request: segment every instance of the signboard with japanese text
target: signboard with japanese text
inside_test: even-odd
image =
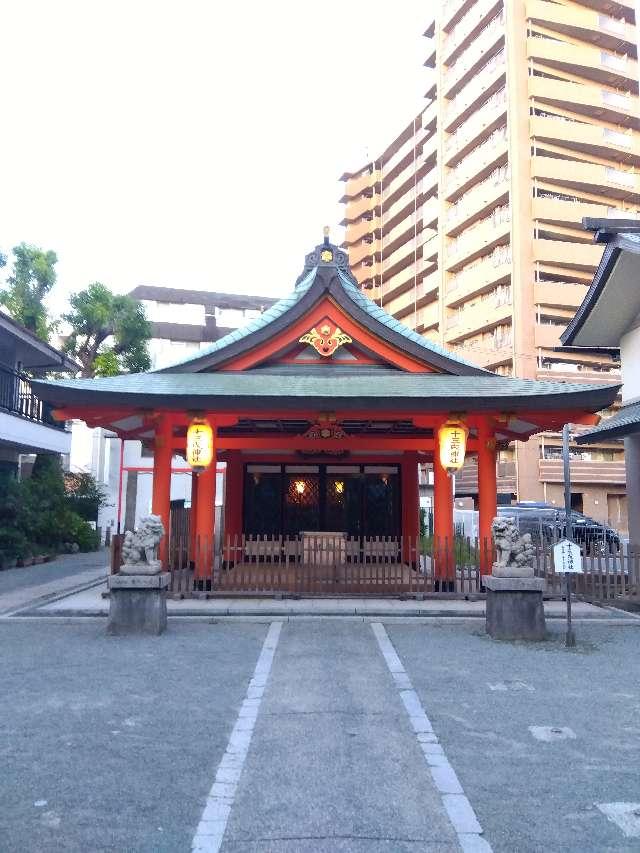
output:
[[[583,573],[583,566],[580,548],[577,544],[566,539],[557,543],[553,548],[554,565],[556,573]]]

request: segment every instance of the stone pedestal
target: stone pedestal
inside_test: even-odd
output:
[[[159,635],[164,632],[167,622],[166,593],[170,576],[168,572],[163,573],[135,575],[131,574],[119,574],[111,575],[108,580],[110,599],[109,617],[107,632],[112,635],[141,634]]]
[[[546,639],[545,619],[542,596],[545,584],[544,579],[532,577],[497,577],[491,575],[483,577],[487,592],[486,605],[486,631],[492,638],[506,640],[530,640],[537,641]]]

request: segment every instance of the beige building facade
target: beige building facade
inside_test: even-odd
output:
[[[505,0],[449,0],[426,29],[428,81],[425,106],[378,158],[342,175],[345,239],[351,265],[364,291],[385,309],[432,340],[497,373],[525,378],[610,383],[620,379],[617,352],[561,350],[560,335],[583,299],[603,252],[581,225],[583,216],[635,218],[640,210],[640,121],[635,17],[633,0]],[[575,508],[624,530],[626,526],[624,457],[620,443],[606,442],[588,449],[572,446],[572,489]],[[561,436],[549,433],[518,447],[501,450],[498,475],[501,499],[544,500],[562,506]],[[477,494],[477,473],[470,465],[459,479],[459,494]]]

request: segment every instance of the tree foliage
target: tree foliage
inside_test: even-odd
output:
[[[110,376],[125,372],[138,372],[150,369],[148,342],[151,336],[151,327],[146,318],[142,304],[130,296],[114,294],[104,285],[96,281],[86,289],[75,294],[70,299],[71,311],[62,317],[73,329],[65,344],[65,351],[82,365],[82,377]]]
[[[52,327],[48,323],[44,300],[56,281],[55,265],[57,261],[57,255],[52,251],[45,251],[33,245],[22,243],[13,248],[14,261],[12,274],[7,278],[7,287],[0,292],[0,301],[8,310],[12,317],[43,340],[47,342]]]
[[[22,481],[12,478],[5,481],[0,495],[0,569],[7,560],[45,553],[54,553],[72,546],[82,551],[95,550],[99,544],[98,534],[78,511],[78,493],[70,493],[65,486],[65,480],[59,455],[38,454],[30,477]],[[76,484],[82,493],[99,499],[99,487],[86,478]]]

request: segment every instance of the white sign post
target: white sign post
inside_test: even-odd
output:
[[[579,546],[575,543],[567,539],[563,539],[553,547],[553,555],[555,572],[565,574],[566,588],[567,614],[567,623],[566,646],[575,646],[575,637],[572,626],[571,609],[572,574],[579,574],[583,573],[582,555]]]

